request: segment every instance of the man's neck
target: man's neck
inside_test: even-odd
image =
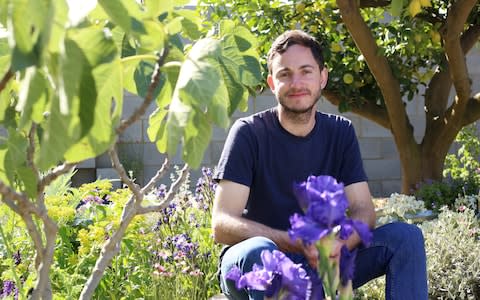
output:
[[[280,123],[283,128],[293,135],[301,137],[307,136],[313,129],[315,125],[315,109],[305,113],[300,114],[284,110],[282,106],[278,105],[277,107],[278,117]]]

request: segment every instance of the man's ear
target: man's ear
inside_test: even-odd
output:
[[[275,91],[275,87],[272,75],[270,73],[267,77],[267,83],[273,93]]]
[[[328,71],[325,65],[321,71],[320,82],[321,87],[322,91],[326,86],[328,81]]]

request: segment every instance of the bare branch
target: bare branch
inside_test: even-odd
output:
[[[369,101],[367,101],[359,105],[351,107],[350,110],[355,113],[372,121],[389,130],[391,127],[389,118],[386,109],[375,104]],[[340,95],[339,95],[333,91],[327,90],[323,90],[322,93],[327,100],[334,105],[338,106],[342,100]]]
[[[167,194],[166,194],[164,199],[160,204],[156,205],[148,206],[139,208],[137,214],[144,214],[152,212],[159,211],[167,206],[173,199],[176,193],[181,186],[185,181],[187,177],[189,168],[187,164],[185,164],[185,165],[181,171],[181,173],[179,177],[172,184]]]
[[[147,184],[141,191],[144,195],[150,191],[155,185],[156,182],[163,177],[168,169],[169,165],[169,162],[168,157],[166,157],[160,169],[155,175]]]
[[[40,178],[38,169],[35,164],[34,162],[35,144],[35,137],[37,125],[33,123],[30,129],[28,137],[29,143],[27,150],[27,164],[32,170],[36,178],[37,184],[40,182]]]
[[[4,75],[0,82],[0,92],[4,89],[9,80],[14,76],[14,71],[13,73],[11,69],[9,69]]]
[[[141,202],[142,198],[143,200],[143,195],[139,186],[133,180],[129,178],[123,166],[119,160],[117,152],[114,145],[109,150],[108,152],[110,156],[113,167],[114,167],[119,175],[119,176],[123,183],[125,183],[128,187],[133,193],[137,201]]]
[[[53,263],[53,259],[56,242],[56,235],[58,231],[58,226],[51,218],[50,219],[46,213],[42,218],[44,226],[44,230],[46,239],[46,246],[43,252],[41,263],[38,269],[38,280],[32,295],[32,299],[52,299],[52,293],[51,284],[49,276],[50,268]]]
[[[154,99],[154,92],[157,87],[159,83],[160,77],[161,71],[160,73],[160,68],[165,62],[165,60],[169,52],[169,48],[165,47],[162,54],[159,58],[155,67],[150,84],[143,102],[132,114],[128,119],[122,120],[120,126],[116,128],[116,133],[119,135],[123,133],[130,125],[137,121],[140,117],[144,115],[147,109],[151,103]]]
[[[74,163],[63,163],[63,164],[56,167],[50,172],[45,176],[42,178],[39,184],[39,192],[43,192],[46,186],[47,186],[56,179],[60,176],[67,173],[75,167],[77,165]]]

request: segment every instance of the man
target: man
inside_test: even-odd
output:
[[[317,112],[315,107],[327,82],[328,73],[324,65],[321,46],[313,37],[299,30],[293,30],[283,34],[274,41],[267,60],[269,73],[267,81],[278,102],[276,107],[236,121],[229,132],[215,175],[219,182],[213,206],[212,225],[216,242],[231,245],[222,255],[220,270],[220,284],[225,295],[232,299],[263,299],[263,293],[258,291],[236,290],[233,282],[224,278],[232,266],[238,266],[244,273],[250,271],[254,263],[261,264],[260,253],[264,250],[280,249],[297,263],[302,263],[309,273],[317,267],[318,253],[314,245],[306,246],[299,241],[293,243],[287,234],[290,216],[301,210],[293,193],[293,184],[305,181],[309,175],[329,175],[344,183],[351,218],[361,220],[373,228],[375,223],[375,213],[361,159],[357,140],[351,122],[341,117]],[[427,299],[426,262],[422,232],[415,226],[401,223],[394,223],[374,229],[372,245],[367,248],[360,246],[359,236],[355,233],[346,241],[337,241],[332,251],[332,259],[338,259],[343,243],[349,248],[359,247],[353,284],[355,288],[376,277],[386,274],[386,299]]]

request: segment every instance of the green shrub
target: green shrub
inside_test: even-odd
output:
[[[214,243],[211,235],[210,217],[215,185],[211,178],[211,170],[203,169],[204,176],[198,181],[194,191],[190,191],[188,180],[184,183],[169,206],[161,212],[138,216],[131,223],[121,244],[121,249],[108,268],[94,294],[94,299],[207,299],[220,292],[215,273],[220,246]],[[55,299],[77,299],[95,263],[104,242],[118,225],[123,208],[132,193],[127,189],[112,190],[111,182],[102,180],[93,183],[85,184],[78,188],[65,188],[64,184],[59,184],[57,189],[46,196],[46,203],[51,217],[57,222],[59,229],[51,274],[52,288]],[[25,296],[34,285],[35,275],[33,248],[25,227],[20,218],[5,205],[0,202],[0,228],[4,234],[0,237],[0,285],[13,282],[20,294]],[[145,197],[146,204],[158,204],[166,194],[165,186],[161,186]]]
[[[475,208],[480,197],[476,196],[468,197],[461,197],[455,200],[456,211],[449,210],[446,206],[441,209],[437,219],[425,222],[419,225],[424,235],[427,258],[427,268],[429,284],[429,299],[480,299],[480,258],[479,254],[480,244],[480,222],[471,208]],[[364,285],[355,292],[355,300],[370,299],[376,300],[385,299],[385,277],[383,276]],[[386,218],[390,217],[396,219],[407,209],[422,207],[409,196],[394,195],[390,200],[401,199],[401,201],[387,201]]]
[[[480,225],[479,220],[474,214],[472,210],[466,209],[462,212],[455,212],[444,208],[439,215],[437,220],[426,222],[420,226],[424,234],[426,247],[429,284],[429,293],[431,299],[480,299],[480,257],[479,253],[480,245]]]
[[[460,131],[455,140],[458,147],[457,153],[446,155],[442,182],[434,181],[428,181],[420,184],[415,193],[416,197],[424,201],[426,207],[437,211],[446,204],[452,210],[456,199],[461,196],[476,195],[480,194],[480,140],[478,136],[476,123],[465,127]]]

